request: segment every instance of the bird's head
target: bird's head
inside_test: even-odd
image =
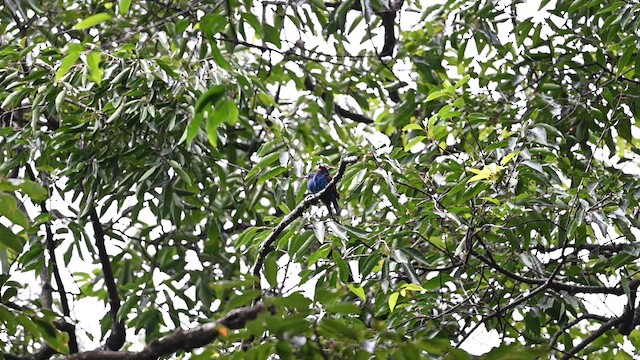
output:
[[[328,170],[326,166],[321,164],[322,165],[319,165],[318,169],[318,173],[328,173]]]

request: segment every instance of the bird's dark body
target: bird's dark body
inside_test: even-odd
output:
[[[310,175],[308,181],[308,187],[309,191],[313,193],[317,193],[324,189],[328,185],[332,178],[328,171],[326,167],[320,166],[317,172]],[[320,197],[320,199],[328,209],[330,215],[333,211],[332,206],[335,208],[336,214],[340,215],[340,209],[337,200],[339,199],[339,195],[334,184]]]

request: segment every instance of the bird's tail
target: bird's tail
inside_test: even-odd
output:
[[[339,216],[341,212],[337,199],[334,198],[332,201],[332,203],[336,211],[336,215]]]

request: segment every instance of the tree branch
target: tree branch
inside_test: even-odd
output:
[[[338,115],[360,123],[370,124],[374,122],[374,120],[364,115],[352,112],[334,103],[333,109]],[[304,80],[305,88],[309,91],[313,93],[315,89],[315,85],[311,79],[310,76],[306,76]],[[326,92],[322,91],[320,95],[321,99],[326,102]]]
[[[106,342],[106,348],[113,351],[117,351],[121,348],[125,341],[126,333],[124,323],[118,320],[118,311],[120,307],[120,299],[114,277],[109,256],[106,251],[105,242],[105,233],[94,206],[92,207],[89,214],[91,222],[93,226],[98,253],[109,298],[110,308],[109,312],[112,320],[111,333]]]
[[[556,342],[560,335],[561,335],[567,330],[572,327],[576,325],[583,320],[595,320],[603,322],[609,321],[610,318],[598,315],[585,314],[581,316],[568,323],[555,333],[552,337],[549,342],[551,346],[555,346]]]
[[[358,159],[356,156],[350,156],[342,159],[339,166],[338,171],[333,178],[322,191],[308,196],[301,202],[286,216],[282,220],[272,231],[263,244],[257,257],[255,265],[253,269],[253,274],[258,278],[267,255],[273,250],[273,244],[281,233],[296,219],[300,217],[304,211],[319,199],[329,189],[340,181],[344,174],[347,165],[350,164],[356,163]]]
[[[555,281],[551,281],[548,286],[550,289],[566,291],[573,294],[581,293],[622,295],[624,294],[624,290],[622,286],[615,286],[611,287],[605,286],[592,286],[576,284],[568,284]],[[542,285],[548,282],[551,279],[543,279],[526,277],[512,272],[502,267],[494,261],[488,259],[474,251],[473,250],[473,255],[492,268],[514,280],[531,285]],[[629,282],[629,287],[633,290],[637,289],[640,284],[640,280],[635,279],[630,281]]]
[[[49,254],[51,267],[56,283],[57,288],[61,301],[63,315],[70,318],[70,308],[68,303],[67,294],[60,273],[56,258],[54,238],[50,222],[45,222],[46,243],[46,247]],[[44,308],[52,309],[53,302],[52,293],[53,289],[51,285],[48,266],[44,266],[41,273],[42,289],[42,303]],[[67,332],[69,336],[69,349],[70,353],[78,353],[78,345],[75,330],[75,326],[60,320],[55,322],[55,326],[60,330]],[[46,359],[57,352],[47,344],[44,344],[40,350],[32,356],[35,359]],[[38,181],[34,170],[31,166],[27,165],[25,169],[27,174],[32,181]],[[46,207],[46,201],[41,201],[40,206],[42,213],[48,214],[49,212]]]
[[[261,313],[265,311],[265,307],[261,302],[253,306],[237,309],[231,312],[220,320],[202,325],[191,329],[186,330],[180,329],[173,334],[161,339],[153,341],[149,344],[141,351],[137,352],[117,351],[94,351],[84,352],[63,357],[61,360],[151,360],[180,351],[187,351],[207,345],[220,336],[222,328],[237,329],[243,328],[247,322],[255,319]]]
[[[575,356],[578,352],[586,347],[609,330],[618,325],[622,321],[622,317],[615,317],[612,318],[604,324],[596,331],[583,340],[581,343],[575,346],[570,350],[565,353],[561,360],[567,360]]]

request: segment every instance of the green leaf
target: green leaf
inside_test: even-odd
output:
[[[634,46],[629,46],[624,52],[622,56],[620,58],[618,62],[617,67],[616,76],[620,76],[624,74],[627,66],[629,63],[633,54],[637,52],[637,48],[633,47]]]
[[[264,265],[264,274],[266,279],[271,287],[275,289],[278,285],[277,278],[279,268],[277,264],[277,257],[275,252],[272,252],[266,257]]]
[[[190,176],[188,174],[177,161],[173,160],[169,160],[169,163],[171,167],[175,170],[180,179],[190,186],[192,184]]]
[[[320,333],[330,338],[343,339],[349,339],[357,342],[361,339],[358,332],[355,328],[346,325],[344,321],[339,319],[335,319],[324,317],[320,323],[319,329]]]
[[[280,159],[280,153],[276,152],[267,155],[263,157],[262,158],[249,172],[245,178],[249,179],[256,175],[261,171],[268,167],[275,162]]]
[[[24,93],[26,92],[21,89],[14,91],[5,98],[5,99],[0,106],[0,108],[7,108],[13,105],[14,101],[17,103],[21,100],[21,98],[19,99],[20,96],[26,94]]]
[[[66,96],[66,91],[65,89],[61,89],[56,96],[54,105],[57,112],[59,113],[61,110],[62,104],[65,100]]]
[[[21,253],[24,245],[24,240],[19,236],[15,234],[11,230],[4,226],[5,225],[0,224],[0,247],[5,249],[9,249],[13,251],[17,254]]]
[[[220,124],[223,119],[215,116],[215,113],[210,113],[207,119],[206,125],[206,129],[208,140],[212,147],[216,148],[217,146],[218,129]]]
[[[100,53],[96,51],[87,54],[87,62],[89,67],[91,71],[91,78],[97,85],[101,85],[103,75],[103,71],[100,67],[100,63],[101,59]]]
[[[82,45],[73,43],[70,44],[67,52],[67,56],[64,57],[61,64],[56,73],[55,78],[55,82],[59,82],[68,72],[73,66],[79,58],[81,53],[84,49]]]
[[[312,301],[300,293],[297,292],[285,297],[275,297],[270,300],[273,304],[279,306],[283,306],[295,309],[307,309],[311,305]]]
[[[118,9],[119,15],[123,16],[127,14],[130,8],[130,6],[132,2],[132,0],[121,0]]]
[[[64,333],[57,330],[53,324],[53,323],[40,318],[34,317],[32,320],[40,330],[40,332],[45,341],[54,349],[60,353],[65,354],[69,354],[68,339],[69,337],[67,333]]]
[[[200,23],[200,27],[210,41],[214,41],[214,35],[220,32],[225,28],[228,23],[226,16],[219,13],[215,13],[213,14],[207,14],[201,19]]]
[[[629,335],[628,337],[631,343],[632,343],[636,350],[640,350],[640,330],[633,330]]]
[[[179,78],[179,74],[175,72],[175,70],[167,63],[161,59],[155,59],[156,62],[160,68],[164,70],[167,74],[168,75],[173,78]]]
[[[213,115],[217,118],[219,123],[227,123],[234,126],[237,122],[239,117],[239,111],[236,104],[230,100],[225,100],[219,104],[216,108]]]
[[[515,151],[517,152],[512,152],[508,154],[501,160],[500,165],[504,166],[507,164],[521,152],[519,151]]]
[[[0,178],[0,191],[4,191],[9,192],[13,191],[20,190],[26,195],[30,197],[34,202],[40,202],[46,200],[48,197],[48,193],[46,189],[34,181],[25,179],[13,179],[15,178],[8,179]]]
[[[285,167],[279,166],[277,166],[265,172],[262,176],[261,175],[257,182],[258,185],[262,184],[267,181],[289,170]]]
[[[328,224],[329,227],[332,231],[332,233],[344,240],[347,241],[349,240],[347,229],[336,221],[329,221]]]
[[[226,309],[234,309],[243,306],[249,305],[254,299],[258,298],[261,294],[261,290],[247,290],[241,294],[232,298],[226,302]]]
[[[264,34],[264,40],[267,42],[271,43],[277,47],[278,48],[282,47],[281,46],[281,42],[280,37],[281,33],[281,29],[276,29],[275,27],[268,24],[264,24],[263,26]]]
[[[189,123],[187,127],[183,136],[183,138],[186,138],[187,144],[187,145],[191,145],[191,144],[197,135],[199,129],[203,119],[203,117],[202,113],[197,113],[194,117]]]
[[[425,139],[428,138],[425,136],[417,136],[408,141],[404,148],[405,151],[408,152],[415,146],[420,143]]]
[[[366,301],[366,295],[364,289],[361,287],[356,286],[351,284],[347,284],[348,289],[364,301]]]
[[[406,125],[402,129],[402,131],[421,130],[425,130],[418,124],[414,123]]]
[[[28,219],[24,213],[18,208],[17,200],[11,195],[4,192],[0,192],[0,215],[4,216],[15,224],[19,225],[26,229],[29,227],[29,223]]]
[[[101,13],[90,16],[74,26],[73,29],[80,30],[86,29],[97,25],[103,22],[110,20],[112,17],[110,14],[106,13]]]
[[[222,85],[215,85],[208,89],[197,101],[195,107],[195,112],[196,114],[200,113],[205,110],[209,106],[215,106],[218,101],[220,101],[226,92],[226,86]]]
[[[439,91],[436,91],[432,92],[428,95],[426,100],[427,102],[433,100],[446,96],[450,96],[451,95],[447,92],[443,90]]]

